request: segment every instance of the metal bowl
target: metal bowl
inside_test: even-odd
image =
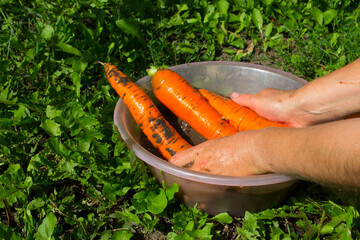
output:
[[[177,197],[187,205],[193,207],[196,203],[199,208],[212,215],[223,212],[227,212],[234,216],[243,216],[246,211],[255,212],[275,206],[289,196],[297,182],[294,178],[284,175],[274,173],[254,176],[240,177],[224,176],[197,172],[173,165],[163,159],[146,143],[146,139],[123,102],[119,99],[114,112],[114,122],[122,138],[137,157],[146,163],[153,174],[159,182],[164,182],[168,186],[174,183],[178,184],[180,188]],[[307,81],[286,72],[254,64],[234,62],[213,61],[215,62],[200,62],[178,65],[170,68],[188,80],[194,87],[203,88],[216,92],[225,96],[229,96],[231,92],[236,91],[242,93],[255,93],[265,88],[274,88],[282,90],[296,89],[304,85]],[[136,82],[154,101],[156,105],[160,105],[153,94],[150,77],[146,76]],[[182,133],[194,144],[201,142],[194,132]],[[173,118],[170,122],[178,126],[182,124]],[[182,131],[181,127],[175,127],[178,131]],[[170,114],[164,113],[165,118]]]

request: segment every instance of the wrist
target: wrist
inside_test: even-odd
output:
[[[253,141],[251,141],[252,146],[251,147],[253,154],[253,163],[254,167],[258,170],[259,174],[269,173],[271,172],[275,172],[273,168],[271,159],[272,157],[272,153],[270,150],[271,148],[270,143],[271,135],[270,133],[272,128],[266,128],[262,129],[251,131],[253,134]]]
[[[256,137],[256,145],[254,146],[256,153],[254,161],[254,166],[261,171],[265,173],[277,173],[293,175],[295,176],[294,168],[295,167],[291,165],[297,165],[295,162],[296,156],[302,154],[296,146],[297,141],[303,142],[304,138],[299,135],[295,133],[302,129],[288,128],[274,127],[264,128],[265,129],[255,130],[259,132]]]
[[[298,122],[298,126],[308,126],[341,119],[349,115],[360,112],[359,104],[353,104],[360,101],[360,93],[359,88],[355,87],[360,83],[359,78],[355,77],[360,75],[359,66],[359,60],[348,67],[348,66],[316,79],[296,90],[292,95],[293,101],[295,105],[292,115],[293,119]]]
[[[304,97],[303,89],[301,88],[299,89],[286,91],[282,91],[280,95],[277,100],[277,108],[278,116],[279,120],[283,122],[287,125],[291,127],[302,127],[307,125],[308,117],[313,114],[311,111],[307,111],[304,107],[307,97]]]
[[[323,102],[328,100],[319,97],[321,90],[317,91],[315,86],[309,86],[312,84],[308,84],[303,87],[296,90],[285,92],[289,94],[285,98],[283,106],[285,115],[283,119],[287,119],[286,124],[291,127],[303,127],[313,125],[317,123],[326,122],[329,118],[329,114],[331,111],[330,106],[329,106]]]

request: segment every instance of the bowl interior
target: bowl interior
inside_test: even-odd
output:
[[[227,97],[234,91],[242,93],[255,93],[260,91],[265,88],[274,88],[282,90],[287,90],[296,89],[304,85],[306,81],[291,74],[275,69],[253,64],[234,62],[199,62],[179,65],[169,68],[186,78],[195,88],[205,88],[212,91]],[[139,158],[154,168],[179,177],[189,179],[200,182],[219,185],[235,185],[248,186],[271,185],[282,182],[293,181],[291,177],[279,174],[269,174],[246,177],[240,177],[224,176],[202,173],[193,171],[173,165],[163,159],[149,142],[136,123],[122,100],[119,100],[116,106],[114,114],[114,122],[117,127],[120,134],[128,146],[135,154]],[[136,82],[149,96],[159,108],[163,115],[186,140],[195,145],[205,140],[194,131],[184,122],[175,116],[158,102],[154,95],[152,90],[150,77],[146,76]]]

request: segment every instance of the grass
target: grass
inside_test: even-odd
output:
[[[348,197],[346,193],[336,194],[328,188],[307,182],[289,199],[279,206],[257,213],[247,212],[244,218],[234,218],[225,213],[212,217],[196,208],[186,207],[173,196],[179,187],[162,188],[144,165],[138,161],[120,138],[112,123],[113,109],[118,98],[105,79],[102,68],[95,61],[111,61],[134,80],[146,75],[146,71],[151,65],[168,66],[190,62],[221,60],[258,63],[290,72],[309,81],[341,67],[357,58],[360,51],[358,18],[360,9],[357,1],[346,0],[298,1],[264,0],[193,0],[125,1],[110,0],[82,1],[77,0],[51,1],[42,0],[26,1],[2,0],[0,4],[1,27],[0,32],[0,195],[0,238],[7,239],[209,239],[329,239],[338,238],[345,239],[360,238],[358,198],[354,192]]]

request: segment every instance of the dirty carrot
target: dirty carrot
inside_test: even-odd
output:
[[[259,116],[252,110],[248,108],[240,106],[228,98],[224,97],[205,89],[199,89],[199,91],[205,98],[209,103],[212,106],[220,113],[225,120],[226,120],[239,131],[248,130],[254,130],[269,127],[288,127],[281,123],[270,121],[264,118]]]
[[[165,159],[169,159],[178,152],[190,148],[191,146],[188,142],[184,140],[166,120],[161,114],[160,112],[153,102],[143,90],[134,83],[123,73],[110,63],[104,63],[98,62],[104,66],[107,79],[128,108],[137,123],[149,140]]]
[[[189,82],[177,73],[169,69],[161,69],[153,73],[149,70],[149,74],[152,78],[152,85],[154,93],[161,103],[163,104],[178,117],[186,122],[197,132],[206,139],[212,139],[231,135],[237,132],[235,128],[222,119],[220,114],[211,106],[207,102],[195,88],[193,88]]]

